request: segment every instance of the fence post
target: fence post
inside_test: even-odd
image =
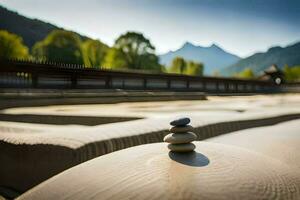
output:
[[[105,87],[106,89],[110,89],[111,88],[111,84],[112,80],[111,76],[107,76],[106,80],[105,81]]]
[[[146,90],[147,88],[147,78],[144,78],[143,81],[143,89]]]
[[[219,93],[219,82],[218,81],[214,82],[216,83],[216,90],[215,88],[216,93]]]
[[[171,89],[171,82],[169,78],[167,81],[167,88],[170,89]]]
[[[206,81],[203,80],[203,91],[207,91],[206,85]]]
[[[187,78],[186,83],[186,87],[189,91],[190,82]]]
[[[38,86],[38,75],[35,73],[33,73],[31,74],[32,78],[32,84],[33,88],[37,88]]]
[[[74,72],[71,76],[71,88],[75,89],[76,87],[77,89],[77,76]]]

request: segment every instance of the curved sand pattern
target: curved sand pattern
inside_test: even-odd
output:
[[[267,199],[300,199],[300,171],[296,168],[288,166],[284,163],[270,157],[240,148],[226,145],[203,142],[195,142],[197,147],[195,152],[187,153],[169,153],[165,143],[158,143],[139,146],[112,153],[89,161],[72,168],[50,179],[24,194],[18,198],[19,200],[50,199],[161,199],[217,199],[221,200],[236,199],[250,200]]]
[[[22,193],[53,176],[71,167],[96,157],[129,147],[156,142],[162,142],[164,137],[168,133],[169,123],[176,116],[189,116],[192,120],[198,140],[202,140],[222,134],[247,128],[270,125],[289,120],[300,118],[300,95],[282,94],[278,95],[249,96],[235,97],[208,97],[209,101],[188,101],[133,103],[90,105],[70,105],[16,108],[2,110],[1,113],[12,114],[29,114],[91,116],[145,117],[145,119],[114,124],[107,124],[91,127],[75,125],[57,126],[53,125],[9,122],[4,121],[0,122],[0,185]],[[295,162],[300,144],[294,138],[286,142],[284,148],[291,146],[289,162]],[[269,150],[270,154],[274,150],[284,155],[279,146]],[[264,142],[271,142],[270,134]],[[279,139],[278,145],[282,145]]]
[[[287,164],[295,166],[300,168],[300,155],[299,151],[300,143],[300,120],[294,120],[290,121],[271,126],[257,128],[253,128],[239,131],[233,132],[229,134],[219,136],[208,139],[205,141],[211,142],[218,143],[240,147],[254,151],[271,157]]]
[[[95,127],[84,130],[72,125],[69,131],[70,126],[66,126],[63,130],[56,129],[52,131],[39,133],[35,132],[25,132],[20,133],[4,132],[0,134],[0,185],[13,189],[22,193],[53,176],[69,168],[96,157],[129,147],[145,144],[163,141],[164,136],[168,133],[170,119],[145,119],[118,123],[118,125],[108,124]],[[202,140],[211,137],[230,132],[255,126],[269,125],[288,120],[299,118],[300,114],[278,115],[270,114],[259,115],[247,116],[236,118],[225,118],[220,121],[208,120],[198,117],[192,117],[193,123],[198,140]],[[271,134],[266,141],[271,142]],[[295,131],[300,129],[296,127]]]

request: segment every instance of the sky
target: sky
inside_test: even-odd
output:
[[[118,36],[128,31],[135,31],[143,33],[145,37],[149,38],[152,43],[156,48],[156,52],[159,54],[178,49],[187,41],[199,46],[208,46],[215,44],[223,48],[227,51],[242,57],[248,56],[256,52],[266,51],[270,47],[279,45],[284,46],[300,41],[300,0],[58,0],[0,0],[0,4],[21,14],[32,18],[36,18],[99,40],[109,45],[113,45]]]

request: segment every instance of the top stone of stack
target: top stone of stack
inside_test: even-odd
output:
[[[175,126],[184,126],[190,123],[190,119],[188,118],[180,118],[175,120],[174,120],[170,122],[170,125]]]

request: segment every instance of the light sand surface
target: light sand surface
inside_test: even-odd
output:
[[[234,146],[204,142],[195,142],[197,147],[196,152],[188,153],[171,153],[167,150],[166,143],[149,144],[131,148],[116,152],[97,158],[74,167],[50,179],[31,190],[27,192],[18,199],[23,200],[48,199],[70,199],[74,200],[78,199],[216,199],[220,200],[237,199],[249,200],[276,199],[285,199],[287,200],[300,198],[300,170],[281,161],[265,155]],[[255,141],[252,146],[255,148]]]
[[[225,113],[229,114],[237,112],[260,112],[261,109],[288,109],[292,107],[296,108],[300,111],[300,94],[280,94],[278,95],[266,95],[244,96],[233,96],[227,97],[209,96],[207,101],[203,100],[197,101],[198,100],[186,101],[173,101],[151,102],[135,102],[111,104],[72,105],[63,105],[34,107],[12,108],[2,110],[1,113],[14,114],[19,114],[56,115],[90,116],[127,116],[153,118],[159,118],[176,114],[185,115],[183,114],[191,115],[189,114],[206,115],[213,115]]]
[[[240,147],[266,155],[273,158],[273,159],[277,159],[289,165],[292,165],[300,168],[300,154],[299,150],[300,144],[300,120],[292,120],[292,121],[281,123],[277,125],[263,127],[261,128],[253,128],[239,131],[207,139],[205,141],[211,142],[230,145]]]
[[[30,123],[0,122],[0,184],[16,190],[22,192],[64,170],[93,158],[118,150],[138,145],[156,142],[162,142],[162,138],[168,133],[169,122],[178,116],[185,116],[190,117],[199,140],[226,133],[247,128],[272,124],[300,117],[300,95],[265,95],[261,96],[229,97],[209,97],[207,101],[187,101],[128,103],[92,105],[52,106],[25,108],[14,108],[2,110],[2,113],[17,114],[59,115],[102,116],[124,116],[143,117],[143,119],[117,123],[106,124],[95,126],[34,124]]]
[[[149,119],[171,119],[177,116],[187,116],[191,117],[195,116],[204,120],[225,120],[229,118],[249,116],[258,114],[287,113],[300,113],[300,94],[281,94],[279,95],[264,95],[223,97],[209,96],[207,101],[199,101],[195,100],[191,101],[150,102],[139,102],[108,104],[82,105],[41,106],[37,107],[12,108],[1,110],[0,113],[9,114],[25,114],[46,115],[86,116],[115,117],[139,117]],[[12,126],[19,132],[25,129],[34,130],[43,132],[73,130],[84,130],[92,128],[81,125],[56,125],[10,122],[5,122],[0,120],[0,132],[6,132],[6,129],[11,129]]]

